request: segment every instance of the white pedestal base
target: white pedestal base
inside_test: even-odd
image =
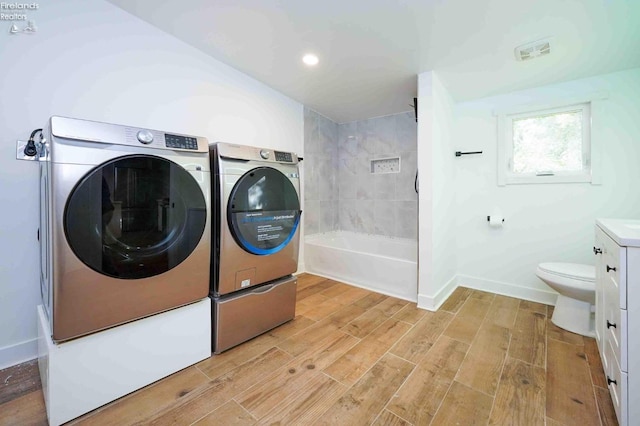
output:
[[[38,306],[38,360],[48,418],[51,425],[59,425],[211,356],[211,301],[207,298],[195,303],[57,345],[52,342],[50,328],[47,317],[42,306]]]
[[[561,295],[558,296],[552,317],[552,322],[557,326],[566,330],[589,337],[595,337],[594,326],[594,315],[591,308],[593,306],[589,303]]]

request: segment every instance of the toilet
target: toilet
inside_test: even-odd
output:
[[[595,303],[595,267],[591,265],[570,263],[540,263],[535,274],[548,285],[559,293],[552,318],[552,322],[559,327],[575,333],[594,338],[594,320],[593,307]]]

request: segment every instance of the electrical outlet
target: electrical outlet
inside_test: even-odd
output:
[[[16,145],[16,159],[19,160],[36,161],[38,158],[38,156],[29,156],[25,155],[24,150],[25,146],[27,145],[27,141],[25,141],[17,140]]]

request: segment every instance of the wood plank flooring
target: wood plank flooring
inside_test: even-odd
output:
[[[418,309],[415,304],[305,273],[299,277],[296,319],[222,354],[214,356],[72,421],[73,425],[175,424],[220,425],[292,424],[343,425],[613,425],[617,424],[594,340],[563,331],[550,322],[552,307],[461,287],[457,289],[436,313]],[[46,414],[35,361],[0,371],[0,425],[46,425]]]

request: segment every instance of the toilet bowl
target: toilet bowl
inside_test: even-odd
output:
[[[559,327],[575,333],[590,337],[594,337],[594,321],[593,306],[595,302],[595,267],[591,265],[568,263],[540,263],[535,274],[548,285],[559,293],[552,318],[552,322]]]

